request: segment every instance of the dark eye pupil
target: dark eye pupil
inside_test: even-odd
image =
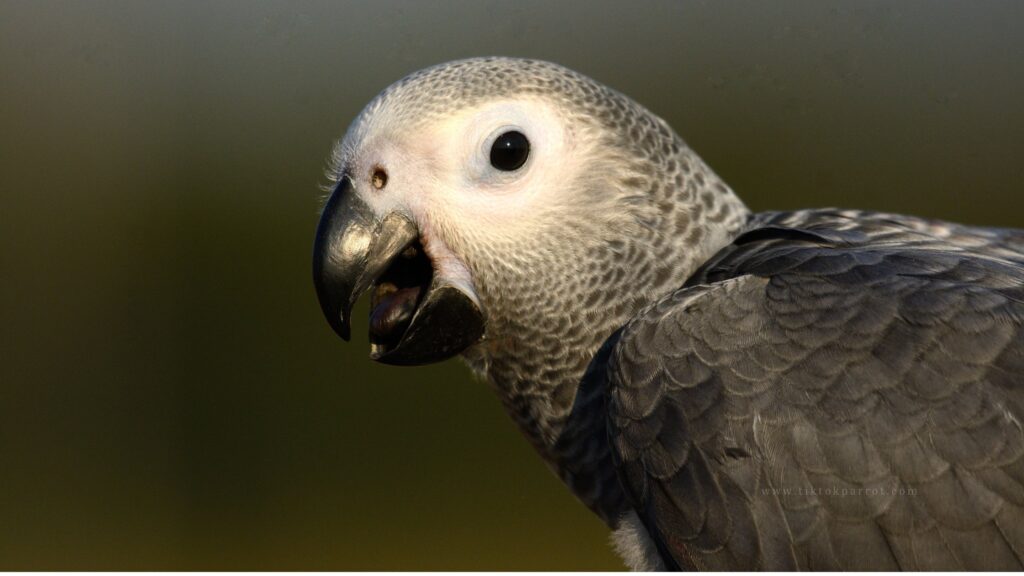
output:
[[[529,155],[530,144],[526,136],[517,131],[510,131],[502,134],[495,140],[490,152],[490,162],[495,168],[505,171],[513,171],[523,166]]]

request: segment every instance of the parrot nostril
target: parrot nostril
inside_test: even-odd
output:
[[[375,189],[379,190],[383,189],[386,185],[388,180],[387,172],[383,169],[379,167],[375,167],[373,171],[371,180],[372,184]]]

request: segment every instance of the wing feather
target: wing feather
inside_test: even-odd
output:
[[[766,215],[757,227],[710,261],[685,287],[647,309],[617,334],[603,374],[607,381],[608,432],[619,479],[669,566],[714,569],[1024,569],[1024,433],[1024,233],[865,213],[826,211]]]

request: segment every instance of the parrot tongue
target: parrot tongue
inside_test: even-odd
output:
[[[431,264],[419,242],[415,242],[404,250],[392,263],[377,281],[371,293],[371,303],[369,333],[371,341],[387,349],[398,344],[412,320],[432,280],[433,272]]]
[[[369,332],[372,339],[383,342],[396,342],[404,333],[415,312],[422,290],[420,286],[400,288],[390,283],[385,283],[378,286],[374,294],[370,316]]]

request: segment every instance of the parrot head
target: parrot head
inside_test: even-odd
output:
[[[360,296],[369,291],[371,358],[384,363],[410,365],[436,362],[459,354],[488,364],[515,356],[521,367],[531,353],[538,371],[584,363],[597,343],[657,294],[679,284],[746,217],[743,205],[663,121],[625,96],[571,70],[547,62],[506,58],[480,58],[444,64],[412,74],[386,89],[362,111],[334,151],[331,171],[333,191],[324,207],[316,233],[313,260],[314,285],[326,320],[344,340],[350,337],[352,307]]]

